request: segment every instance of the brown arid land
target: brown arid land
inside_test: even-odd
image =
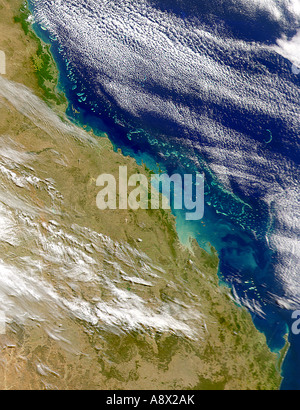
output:
[[[127,166],[129,173],[150,174],[147,169],[114,149],[107,135],[98,137],[70,123],[64,115],[66,102],[58,92],[54,99],[57,74],[54,62],[50,61],[52,81],[44,82],[42,88],[38,75],[38,58],[42,59],[40,44],[31,31],[25,33],[19,18],[21,2],[17,0],[0,0],[0,49],[6,53],[7,72],[0,79],[0,221],[3,232],[0,242],[0,286],[3,308],[7,318],[6,333],[0,336],[0,389],[111,389],[140,390],[145,389],[278,390],[281,380],[278,356],[269,351],[265,337],[254,327],[249,312],[235,304],[228,288],[218,285],[218,256],[212,248],[209,254],[192,242],[188,249],[178,239],[174,217],[169,211],[128,210],[100,211],[96,206],[97,187],[96,178],[103,173],[118,175],[119,166]],[[43,53],[49,53],[48,48],[43,44]]]

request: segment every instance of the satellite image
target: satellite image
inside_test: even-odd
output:
[[[94,390],[106,392],[106,405],[177,404],[194,404],[197,392],[208,390],[300,390],[300,249],[299,245],[300,195],[300,0],[0,0],[0,390]],[[133,392],[159,392],[150,401]],[[178,396],[159,396],[160,391],[177,392]]]

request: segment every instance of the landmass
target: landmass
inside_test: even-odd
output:
[[[219,285],[218,272],[219,257],[213,248],[209,254],[193,242],[189,249],[180,243],[176,230],[175,219],[169,211],[128,210],[100,211],[96,206],[96,178],[103,173],[118,174],[119,166],[128,166],[129,172],[148,174],[149,170],[114,149],[107,135],[98,137],[72,124],[62,115],[67,102],[56,90],[58,74],[48,46],[43,44],[37,39],[24,18],[27,6],[16,0],[0,0],[0,47],[7,55],[7,74],[0,79],[0,161],[7,171],[1,168],[0,181],[7,195],[1,195],[1,201],[25,230],[30,225],[40,236],[24,239],[17,243],[1,240],[0,245],[0,257],[6,264],[14,257],[21,271],[28,260],[41,264],[39,252],[47,250],[49,257],[42,265],[39,272],[44,281],[60,289],[61,301],[73,301],[79,293],[84,301],[105,301],[108,310],[118,303],[118,298],[113,299],[104,284],[106,277],[118,291],[117,295],[128,301],[131,295],[136,304],[145,299],[145,308],[157,312],[157,318],[176,316],[176,320],[169,325],[169,329],[156,329],[149,319],[149,326],[143,324],[135,329],[123,330],[115,318],[110,327],[100,320],[97,324],[87,321],[82,313],[66,314],[63,306],[50,315],[45,311],[45,322],[11,320],[4,335],[0,336],[0,389],[143,389],[278,390],[281,382],[278,356],[269,350],[265,336],[256,329],[248,312],[234,303],[230,289]],[[56,273],[62,269],[42,239],[57,245],[57,253],[62,242],[73,245],[84,258],[92,257],[91,270],[96,264],[101,279],[97,287],[88,280],[88,273],[76,280],[68,277],[68,270],[58,281]],[[5,161],[5,149],[15,153],[11,162]],[[8,200],[16,197],[24,206],[24,210]],[[191,305],[196,309],[194,320],[186,307]],[[131,253],[132,266],[121,256]],[[186,314],[186,327],[176,328]],[[119,265],[112,270],[113,261],[108,257],[115,257]],[[33,298],[32,306],[38,306],[42,301]],[[171,310],[162,315],[161,310],[169,306]],[[51,306],[43,304],[43,309],[51,310]],[[73,255],[64,255],[65,261]],[[79,243],[71,242],[75,236]]]

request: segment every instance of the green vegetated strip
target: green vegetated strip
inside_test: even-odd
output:
[[[54,60],[50,51],[50,45],[44,44],[35,34],[31,28],[31,24],[29,18],[31,14],[25,2],[21,7],[18,15],[14,17],[15,23],[20,23],[25,34],[26,35],[31,37],[37,44],[37,48],[36,55],[31,57],[34,68],[38,81],[38,85],[43,92],[45,101],[52,101],[59,105],[66,103],[66,99],[63,93],[57,92],[56,89],[58,81],[58,72]]]
[[[166,372],[175,357],[180,356],[189,350],[192,360],[186,364],[192,366],[194,359],[198,360],[199,372],[199,385],[194,385],[193,389],[222,389],[229,385],[235,377],[239,376],[238,384],[247,387],[256,385],[256,389],[279,388],[280,378],[275,366],[276,359],[269,351],[262,338],[254,329],[249,315],[243,310],[234,311],[227,297],[221,292],[215,292],[216,283],[210,283],[209,279],[217,270],[218,260],[216,256],[211,257],[198,248],[194,251],[199,253],[199,258],[195,258],[195,263],[202,271],[211,272],[202,280],[189,264],[187,268],[185,261],[187,257],[181,248],[176,247],[176,234],[168,213],[163,210],[159,215],[149,212],[149,216],[154,226],[163,226],[168,234],[165,238],[165,248],[158,256],[159,261],[166,269],[172,277],[180,275],[182,282],[188,284],[193,282],[193,289],[201,295],[203,308],[212,315],[212,333],[203,350],[176,335],[167,336],[161,340],[155,339],[157,351],[152,350],[146,340],[141,342],[143,335],[132,337],[124,335],[111,339],[112,335],[105,336],[109,342],[106,347],[106,353],[111,350],[114,364],[109,370],[108,378],[113,377],[127,385],[128,374],[127,369],[122,370],[124,366],[124,355],[128,361],[135,362],[137,350],[148,367],[148,353],[150,362],[156,361],[159,367]],[[14,19],[15,23],[20,23],[25,34],[35,41],[37,45],[36,54],[31,58],[38,81],[39,86],[42,90],[44,99],[59,105],[66,101],[64,96],[55,91],[58,79],[58,74],[56,66],[50,51],[50,46],[43,43],[32,30],[29,19],[30,13],[26,5],[23,5]],[[78,192],[85,192],[90,176],[80,179],[81,171],[77,163],[67,171],[76,181]],[[78,208],[84,210],[90,220],[94,211],[88,206],[90,198],[94,198],[94,192],[85,198],[85,203],[81,203],[83,195],[78,200]],[[169,288],[159,290],[161,300],[167,300],[172,294]],[[74,186],[73,181],[65,179],[60,186]],[[59,183],[62,174],[60,168],[55,179]],[[132,231],[127,228],[128,242],[133,236]],[[116,351],[121,353],[118,364],[116,358]],[[100,217],[95,214],[95,224],[99,223]],[[104,217],[101,222],[106,228],[106,221]],[[92,228],[100,231],[100,224]],[[95,157],[93,163],[97,163],[99,157]],[[91,156],[97,153],[89,153],[89,162]],[[82,190],[79,189],[79,183],[82,183]],[[131,219],[138,218],[135,213]],[[139,226],[138,220],[133,226]],[[113,224],[109,221],[109,230]],[[72,203],[77,199],[72,196]],[[147,243],[145,232],[145,239],[142,243]],[[138,377],[145,376],[142,372]],[[85,218],[81,225],[85,225]],[[158,247],[163,247],[161,242]],[[114,370],[116,375],[111,375]],[[206,370],[200,366],[206,366]],[[84,146],[81,153],[83,156]]]

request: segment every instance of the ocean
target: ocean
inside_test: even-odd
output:
[[[213,245],[220,258],[219,276],[221,283],[231,287],[236,303],[246,307],[251,313],[255,326],[266,335],[268,346],[277,353],[285,346],[287,333],[290,347],[282,368],[282,390],[300,389],[300,336],[291,333],[292,313],[300,307],[299,255],[299,155],[300,75],[297,69],[300,65],[299,45],[300,9],[298,0],[265,1],[261,0],[248,1],[164,0],[84,0],[70,1],[30,0],[29,5],[34,17],[34,28],[38,36],[51,45],[51,50],[60,72],[59,86],[69,101],[68,115],[75,123],[88,126],[96,135],[106,131],[116,148],[154,170],[158,165],[169,173],[203,172],[206,178],[205,197],[205,218],[201,221],[186,222],[183,211],[176,211],[178,234],[184,243],[192,236],[208,252]]]

